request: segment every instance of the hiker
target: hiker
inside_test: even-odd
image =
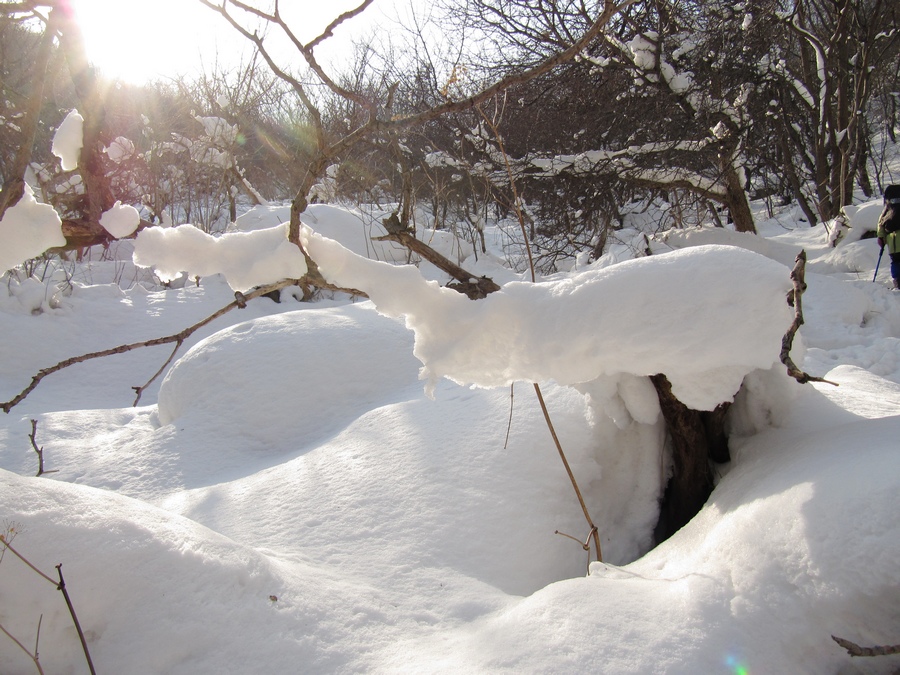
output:
[[[889,185],[884,192],[884,210],[878,221],[877,230],[877,239],[878,245],[889,253],[891,260],[890,270],[894,289],[900,289],[900,185]]]

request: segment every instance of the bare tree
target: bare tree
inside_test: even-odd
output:
[[[374,138],[385,138],[400,131],[416,127],[445,115],[471,109],[510,87],[543,75],[580,54],[623,8],[633,4],[633,0],[627,0],[620,4],[607,0],[584,31],[565,48],[557,51],[532,67],[515,71],[486,86],[408,114],[393,115],[393,96],[397,88],[391,83],[379,92],[361,92],[342,85],[326,71],[316,58],[315,48],[331,36],[338,26],[365,11],[373,0],[365,0],[357,7],[337,17],[319,36],[308,42],[301,41],[282,16],[276,3],[272,12],[240,0],[198,0],[203,4],[222,15],[239,33],[252,42],[277,77],[289,84],[307,111],[316,133],[316,150],[298,186],[292,202],[289,239],[302,249],[300,241],[300,217],[307,207],[311,187],[320,181],[328,166],[348,150]],[[334,94],[364,111],[364,120],[337,137],[331,135],[323,122],[322,113],[301,77],[288,71],[279,64],[271,53],[264,37],[271,31],[288,40],[306,65],[309,75]],[[263,23],[265,31],[251,30],[236,17],[235,9]],[[310,266],[309,281],[314,284],[321,281],[313,260],[307,259]]]
[[[784,156],[798,198],[805,199],[799,192],[811,184],[811,197],[819,217],[824,220],[835,217],[852,200],[854,184],[858,184],[867,196],[873,193],[868,167],[871,130],[868,115],[870,104],[879,91],[878,83],[896,74],[900,47],[900,11],[895,3],[883,0],[799,0],[781,22],[780,39],[775,41],[771,55],[763,64],[767,72],[767,90],[778,104],[768,112],[778,122]]]

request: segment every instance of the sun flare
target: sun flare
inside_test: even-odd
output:
[[[228,70],[236,66],[251,50],[251,45],[211,9],[194,0],[72,0],[84,36],[89,58],[105,76],[140,85],[151,80],[193,75],[218,63]],[[309,40],[316,36],[340,13],[356,5],[356,0],[337,0],[330,3],[303,3],[289,8],[284,14],[301,40]],[[337,31],[338,35],[316,51],[321,60],[325,53],[337,56],[350,49],[350,34],[366,26],[374,15],[370,11],[364,19],[354,19],[352,31],[348,24]],[[272,47],[277,57],[283,51],[286,60],[297,58],[294,51]]]
[[[107,0],[75,0],[74,5],[84,36],[89,59],[106,76],[137,84],[153,80],[191,74],[200,69],[202,63],[212,63],[216,58],[217,51],[224,49],[229,41],[234,47],[243,47],[240,36],[230,33],[215,14],[199,4],[182,0],[156,0],[145,2],[134,0],[111,2]]]

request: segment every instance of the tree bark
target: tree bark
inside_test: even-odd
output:
[[[689,408],[674,396],[670,382],[664,374],[658,374],[650,377],[656,389],[672,449],[672,475],[667,484],[660,507],[660,515],[654,532],[657,545],[665,540],[686,524],[698,513],[709,497],[713,488],[713,475],[709,460],[711,446],[703,413]]]
[[[752,214],[744,187],[737,171],[729,160],[723,168],[726,199],[726,204],[737,232],[746,232],[756,234],[756,230]]]
[[[17,150],[11,172],[0,189],[0,219],[1,221],[7,209],[15,206],[24,194],[25,186],[25,174],[32,155],[35,136],[39,123],[40,111],[43,101],[47,68],[52,52],[52,47],[59,21],[59,11],[54,8],[50,12],[44,34],[34,64],[32,89],[23,118],[20,123],[22,130],[22,142]]]

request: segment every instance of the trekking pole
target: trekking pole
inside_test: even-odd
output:
[[[874,275],[873,276],[873,282],[875,282],[877,275],[878,270],[883,254],[885,246],[880,247],[880,251],[877,262]]]

